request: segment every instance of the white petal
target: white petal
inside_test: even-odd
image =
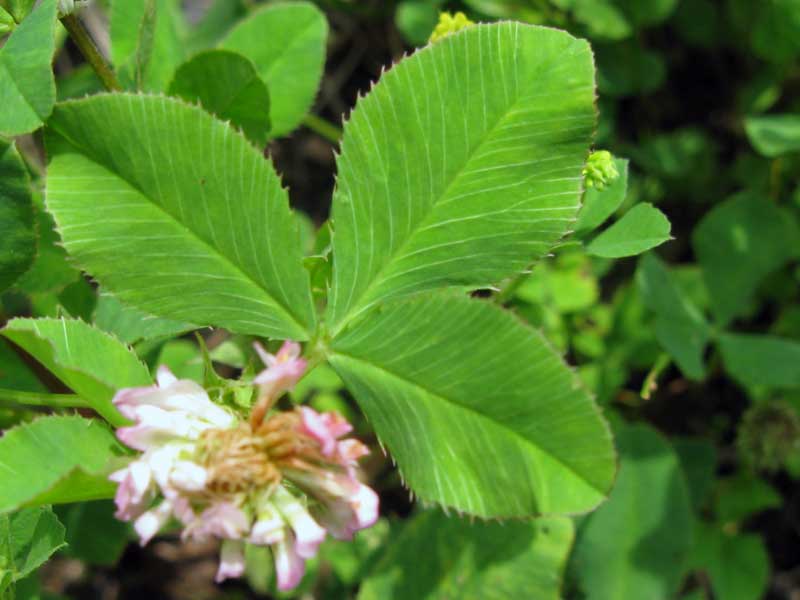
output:
[[[158,384],[160,388],[165,388],[177,381],[177,378],[166,365],[162,365],[158,368],[156,377]]]
[[[153,509],[142,514],[134,523],[134,528],[140,539],[140,544],[144,547],[158,532],[166,523],[172,511],[172,505],[168,500],[164,500],[160,505]]]
[[[171,484],[184,491],[191,492],[197,492],[201,491],[205,488],[208,477],[206,469],[193,462],[185,460],[177,460],[169,476]]]
[[[243,542],[231,540],[224,540],[221,545],[220,564],[215,579],[218,584],[228,578],[233,578],[240,577],[244,574],[245,566],[244,546]]]

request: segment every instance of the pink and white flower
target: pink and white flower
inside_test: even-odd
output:
[[[303,375],[308,363],[300,357],[301,347],[296,342],[286,341],[275,355],[270,354],[259,344],[255,342],[254,347],[261,359],[267,367],[254,378],[254,382],[258,385],[261,398],[268,397],[272,400],[276,400],[281,395],[292,388]]]
[[[306,560],[314,557],[327,534],[347,540],[358,530],[372,525],[378,517],[378,496],[357,478],[357,460],[368,453],[367,448],[355,439],[341,439],[352,431],[351,425],[337,413],[319,413],[305,406],[288,412],[272,411],[276,399],[294,386],[307,368],[297,343],[286,342],[276,355],[269,354],[258,344],[256,349],[267,366],[254,380],[260,395],[247,422],[212,402],[204,389],[192,381],[177,379],[166,367],[159,368],[156,386],[120,390],[112,401],[134,424],[116,431],[120,440],[143,453],[125,468],[109,476],[119,484],[116,496],[117,518],[132,522],[144,545],[173,517],[184,525],[183,537],[196,539],[221,538],[221,556],[216,581],[241,576],[245,570],[245,543],[272,547],[279,590],[294,588],[303,577]]]

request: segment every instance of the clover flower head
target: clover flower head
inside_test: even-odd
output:
[[[272,547],[279,589],[290,590],[302,580],[306,560],[315,556],[327,533],[339,539],[350,539],[354,532],[372,525],[378,518],[378,495],[357,479],[357,460],[369,452],[357,439],[343,439],[353,427],[337,413],[320,413],[306,406],[282,412],[272,408],[279,396],[293,387],[307,367],[298,345],[288,341],[275,356],[256,346],[267,367],[254,380],[260,393],[247,421],[213,403],[204,389],[192,381],[177,379],[166,367],[159,368],[156,386],[119,390],[113,403],[134,425],[117,430],[118,439],[142,453],[125,468],[109,476],[119,484],[116,492],[117,518],[132,522],[143,546],[173,517],[183,524],[182,538],[202,540],[218,537],[222,542],[217,582],[245,573],[245,543]]]
[[[429,39],[429,43],[434,43],[450,35],[470,26],[474,25],[474,22],[467,18],[463,12],[459,11],[454,14],[447,12],[440,12],[439,21]]]
[[[619,177],[619,173],[613,161],[613,155],[605,149],[591,153],[582,172],[586,183],[587,188],[595,188],[599,191],[603,190],[605,186],[609,184]]]

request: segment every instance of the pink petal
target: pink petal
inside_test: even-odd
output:
[[[305,562],[297,553],[294,547],[294,542],[291,536],[273,546],[273,550],[277,579],[277,586],[279,590],[284,591],[290,590],[296,587],[301,581],[305,572]]]
[[[152,474],[148,465],[142,461],[134,461],[127,468],[112,474],[109,478],[119,483],[115,496],[115,502],[117,509],[115,515],[119,520],[129,521],[138,517],[144,512],[154,496],[154,491],[152,487]]]
[[[359,530],[370,527],[377,521],[379,514],[379,496],[368,486],[361,484],[358,493],[349,500],[355,514]]]
[[[301,353],[301,347],[299,343],[288,340],[285,340],[275,357],[278,362],[284,362],[298,358]]]
[[[338,442],[337,449],[337,453],[341,464],[349,466],[353,466],[361,457],[368,455],[370,451],[364,444],[357,440],[353,439],[349,439]]]
[[[224,540],[221,545],[220,564],[215,579],[218,584],[228,578],[237,578],[242,576],[245,571],[245,566],[244,545],[242,541]]]
[[[323,455],[328,456],[332,456],[336,450],[337,438],[347,434],[352,430],[352,426],[342,417],[336,413],[330,412],[321,414],[308,407],[300,407],[302,419],[301,431],[317,440],[320,445]]]
[[[202,512],[197,519],[184,530],[184,537],[191,536],[201,540],[212,536],[225,539],[242,539],[249,529],[249,519],[241,509],[232,503],[223,501],[214,504]]]
[[[304,359],[299,358],[300,352],[300,344],[286,341],[277,355],[270,355],[258,342],[253,345],[267,368],[254,377],[254,382],[259,385],[261,398],[266,397],[274,399],[294,387],[305,371],[307,363]]]

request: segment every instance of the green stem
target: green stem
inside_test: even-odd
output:
[[[649,400],[652,394],[658,387],[658,379],[665,369],[671,364],[671,357],[665,353],[661,353],[658,357],[655,363],[646,377],[643,383],[640,393],[640,397],[645,400]]]
[[[32,406],[44,406],[54,408],[91,408],[89,404],[84,400],[75,395],[69,394],[53,394],[4,389],[0,389],[0,401],[13,402],[21,405]]]
[[[96,45],[87,31],[79,19],[73,14],[69,14],[60,19],[73,41],[96,73],[106,89],[109,91],[122,91],[122,87],[119,83],[113,71],[108,63],[100,53]]]
[[[338,127],[314,114],[307,114],[303,121],[304,125],[331,142],[338,145],[343,133],[342,130]]]

